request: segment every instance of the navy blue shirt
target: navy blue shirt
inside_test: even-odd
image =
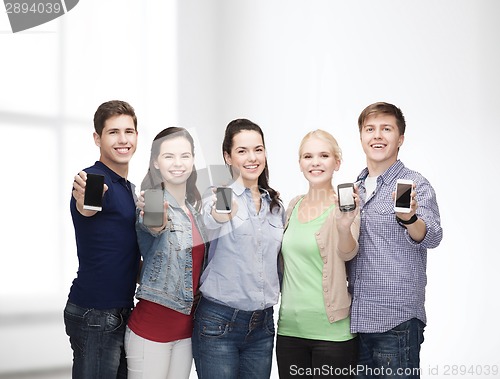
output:
[[[94,166],[84,169],[85,172],[104,175],[108,189],[103,198],[102,210],[90,217],[85,217],[77,211],[75,198],[71,198],[70,208],[75,230],[79,268],[70,290],[69,301],[81,307],[87,308],[104,309],[132,307],[140,258],[135,228],[136,213],[134,185],[98,161]]]

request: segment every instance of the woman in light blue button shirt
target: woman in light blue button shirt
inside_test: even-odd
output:
[[[270,378],[274,336],[273,306],[278,302],[279,286],[277,259],[283,233],[284,211],[279,194],[267,184],[269,175],[263,133],[259,126],[247,119],[238,119],[228,123],[222,147],[225,162],[229,166],[234,182],[229,186],[233,192],[232,211],[228,214],[216,213],[214,205],[214,197],[208,195],[203,202],[204,220],[211,240],[207,266],[201,278],[201,288],[202,298],[196,310],[192,343],[197,373],[199,378],[231,379],[236,378]]]

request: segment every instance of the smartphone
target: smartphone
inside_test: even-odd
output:
[[[396,185],[395,198],[394,211],[401,213],[409,213],[411,210],[411,194],[413,187],[413,180],[398,179]]]
[[[164,194],[163,190],[159,189],[150,189],[145,191],[144,196],[144,214],[143,219],[144,225],[152,227],[159,227],[163,225],[164,217]]]
[[[86,186],[85,185],[84,202],[83,209],[89,210],[100,211],[102,210],[102,202],[104,187],[104,176],[99,174],[87,173]]]
[[[353,195],[354,191],[354,187],[353,183],[346,183],[342,184],[339,184],[337,188],[338,192],[339,200],[339,207],[340,211],[345,212],[353,211],[356,207],[355,201]]]
[[[218,213],[230,213],[231,211],[232,197],[232,189],[229,187],[216,187],[216,204],[215,211]]]

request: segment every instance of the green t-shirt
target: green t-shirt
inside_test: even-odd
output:
[[[350,332],[350,317],[331,323],[329,321],[325,309],[323,296],[322,279],[323,263],[315,237],[315,233],[321,228],[328,215],[333,209],[333,205],[317,218],[305,223],[299,222],[297,214],[301,199],[292,211],[288,226],[283,238],[282,247],[282,252],[284,260],[284,273],[278,324],[278,335],[326,341],[345,341],[355,337]]]

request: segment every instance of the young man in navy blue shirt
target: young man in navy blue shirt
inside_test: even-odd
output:
[[[403,143],[406,124],[401,110],[394,105],[380,102],[370,105],[363,110],[358,119],[361,143],[366,156],[367,167],[362,171],[358,179],[358,186],[361,205],[361,228],[358,254],[349,264],[349,289],[352,295],[351,318],[351,332],[359,334],[359,359],[356,368],[358,378],[420,378],[420,350],[426,318],[424,303],[425,299],[427,249],[438,247],[442,238],[439,210],[434,190],[426,178],[417,172],[409,169],[398,159],[398,152]],[[398,178],[413,181],[414,185],[411,195],[411,210],[407,213],[395,212],[393,196]]]
[[[136,150],[137,138],[137,119],[133,108],[126,102],[115,100],[101,104],[94,115],[94,140],[100,151],[100,158],[94,165],[85,169],[75,176],[70,208],[74,226],[79,264],[77,275],[72,284],[64,314],[66,332],[69,337],[73,355],[72,377],[89,379],[127,377],[127,372],[124,345],[124,336],[127,320],[132,308],[140,259],[135,229],[136,199],[134,187],[127,179],[129,162]],[[102,211],[83,209],[87,173],[104,175],[104,184]]]

